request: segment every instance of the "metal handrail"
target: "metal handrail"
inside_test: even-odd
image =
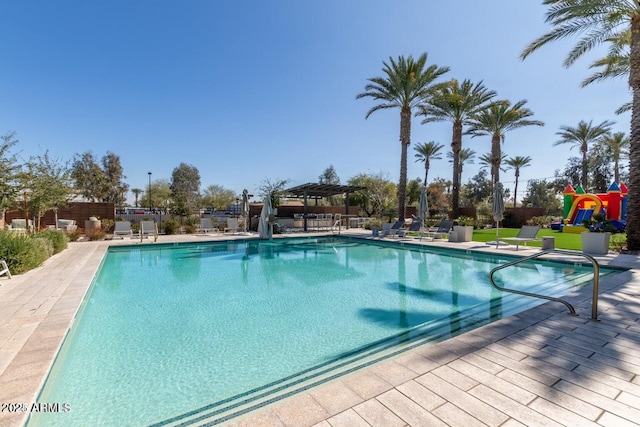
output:
[[[556,253],[572,255],[580,255],[592,262],[594,270],[592,308],[591,318],[597,321],[597,312],[599,289],[599,283],[600,267],[596,259],[590,255],[580,252],[557,249],[548,249],[524,258],[521,258],[494,268],[490,271],[489,278],[493,287],[499,290],[507,292],[549,300],[563,303],[569,310],[571,314],[576,315],[576,311],[572,305],[566,301],[558,298],[501,287],[494,282],[493,277],[496,272],[507,267],[514,265],[552,253]]]

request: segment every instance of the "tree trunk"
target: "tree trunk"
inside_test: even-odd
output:
[[[429,167],[429,158],[426,158],[425,161],[425,174],[424,185],[426,188],[428,175]]]
[[[492,135],[491,148],[491,160],[492,176],[493,180],[492,185],[492,192],[496,182],[497,183],[500,180],[499,175],[501,159],[501,147],[500,145],[501,141],[501,137],[499,133]]]
[[[460,181],[460,163],[459,156],[462,146],[462,121],[455,121],[453,124],[453,133],[451,146],[453,155],[453,172],[452,195],[452,218],[459,218],[459,203]]]
[[[636,15],[631,22],[631,27],[632,37],[630,51],[630,66],[629,83],[633,93],[633,97],[630,140],[628,197],[627,222],[626,230],[627,234],[627,248],[630,250],[640,250],[640,174],[638,170],[638,165],[640,165],[640,16]]]
[[[401,149],[400,174],[397,192],[398,196],[398,219],[402,221],[405,219],[406,189],[407,175],[407,151],[410,144],[411,122],[412,115],[409,106],[401,109],[400,135]]]
[[[514,197],[514,202],[513,207],[516,208],[517,198],[517,192],[519,177],[519,169],[516,169],[515,174],[515,178]]]
[[[582,156],[582,169],[581,182],[582,186],[586,193],[587,191],[588,193],[588,182],[587,184],[588,176],[588,167],[587,146],[584,142],[582,148],[581,146]]]

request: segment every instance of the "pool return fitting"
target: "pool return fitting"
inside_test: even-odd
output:
[[[575,256],[581,256],[587,259],[592,263],[594,270],[593,286],[592,307],[591,318],[597,321],[597,310],[599,290],[599,282],[600,268],[596,259],[590,255],[580,252],[556,249],[548,249],[524,258],[521,258],[494,268],[489,272],[489,279],[493,287],[501,291],[509,292],[522,295],[559,302],[565,305],[569,310],[572,315],[577,315],[573,306],[568,302],[562,299],[528,292],[511,289],[499,286],[494,282],[493,276],[498,271],[511,266],[549,254],[553,254],[557,253]]]

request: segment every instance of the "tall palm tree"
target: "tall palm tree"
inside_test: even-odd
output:
[[[412,109],[429,98],[437,85],[433,84],[437,78],[449,71],[449,67],[439,67],[435,65],[426,66],[427,54],[423,53],[416,61],[411,55],[406,58],[400,55],[397,60],[389,57],[389,63],[383,62],[383,71],[386,77],[375,77],[368,79],[369,83],[365,87],[365,92],[358,94],[355,99],[369,97],[381,102],[370,109],[364,117],[368,118],[373,112],[384,109],[396,108],[400,109],[400,136],[401,150],[400,173],[398,188],[398,218],[403,221],[405,217],[407,170],[407,148],[410,144]]]
[[[514,169],[515,173],[514,203],[513,205],[514,209],[516,206],[517,192],[520,173],[520,169],[524,167],[530,166],[531,160],[530,156],[515,156],[517,157],[512,157],[506,160],[506,164]]]
[[[470,117],[485,107],[490,100],[496,96],[496,92],[488,90],[481,81],[475,84],[469,80],[465,80],[461,83],[454,79],[447,85],[442,87],[420,107],[418,114],[425,117],[421,124],[444,121],[451,122],[453,126],[451,148],[453,157],[452,214],[455,218],[459,216],[459,203],[461,167],[459,156],[462,149],[462,142],[463,126],[468,124]]]
[[[608,146],[611,151],[613,156],[614,168],[614,179],[616,183],[619,183],[619,165],[620,159],[628,156],[628,148],[630,144],[630,140],[628,136],[623,132],[617,132],[606,136],[602,139],[602,143]]]
[[[554,28],[529,44],[520,55],[523,59],[539,48],[551,42],[576,34],[583,34],[564,61],[564,65],[568,67],[574,63],[584,54],[610,40],[619,38],[630,29],[631,37],[629,52],[629,84],[633,93],[630,142],[629,197],[627,216],[627,249],[632,250],[640,250],[640,173],[637,165],[640,165],[640,2],[633,0],[544,0],[543,4],[549,6],[546,19]]]
[[[138,203],[139,197],[140,194],[144,191],[138,188],[133,188],[131,190],[135,197],[135,206],[133,207],[139,207]]]
[[[472,137],[481,136],[491,136],[491,167],[493,182],[498,182],[500,179],[499,175],[502,158],[500,143],[505,141],[505,133],[512,130],[527,126],[543,126],[544,122],[528,119],[534,114],[531,110],[525,107],[527,100],[521,100],[512,105],[509,100],[502,100],[491,103],[491,105],[475,114],[472,118],[469,129],[466,133],[472,135]]]
[[[582,154],[582,163],[581,184],[586,191],[588,187],[588,154],[589,144],[598,143],[610,134],[610,129],[614,122],[604,121],[595,127],[592,120],[588,123],[583,120],[579,122],[577,127],[561,126],[560,131],[555,133],[562,138],[554,143],[554,147],[561,144],[571,144],[579,149]]]
[[[479,157],[479,162],[482,166],[481,165],[481,169],[484,169],[488,167],[492,175],[491,176],[491,183],[495,182],[494,180],[492,164],[491,153],[485,153]],[[507,154],[502,153],[501,158],[501,164],[504,163],[507,158]],[[501,172],[506,172],[507,168],[500,167]]]
[[[425,171],[424,186],[428,185],[427,184],[428,173],[430,165],[430,160],[438,160],[442,158],[439,152],[445,146],[434,141],[431,141],[427,143],[418,144],[414,147],[416,160],[416,162],[423,162],[425,165]]]
[[[463,166],[468,163],[469,164],[474,164],[474,160],[476,152],[474,150],[467,148],[462,148],[458,154],[459,167],[458,170],[458,182],[462,181]],[[451,151],[447,153],[450,163],[454,163],[455,159],[455,154]]]

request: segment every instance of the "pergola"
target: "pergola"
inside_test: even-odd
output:
[[[289,197],[304,198],[304,231],[307,231],[307,213],[308,199],[311,198],[316,200],[338,194],[346,194],[345,202],[347,214],[349,211],[349,193],[365,189],[367,187],[348,185],[314,183],[313,183],[308,183],[290,188],[284,191]]]

